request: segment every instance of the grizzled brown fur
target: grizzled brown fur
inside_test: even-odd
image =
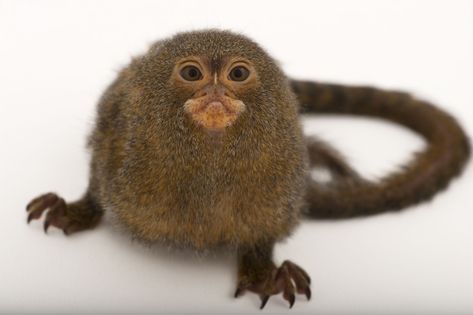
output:
[[[313,217],[333,219],[376,214],[382,212],[400,210],[408,206],[431,198],[440,190],[446,188],[452,178],[460,174],[469,158],[471,150],[469,140],[454,118],[435,106],[405,93],[379,90],[371,87],[350,87],[332,84],[298,81],[290,82],[301,103],[303,112],[320,113],[338,113],[369,116],[387,119],[405,126],[425,137],[428,146],[425,151],[417,153],[411,161],[400,171],[389,175],[377,182],[370,182],[365,180],[345,181],[338,181],[328,185],[322,190],[316,182],[312,181],[308,186],[307,200],[310,206],[308,214]]]
[[[297,222],[305,185],[306,151],[297,112],[297,104],[287,81],[274,62],[255,44],[242,37],[224,32],[200,32],[179,35],[152,47],[146,55],[133,60],[106,93],[99,105],[97,127],[91,137],[92,159],[99,176],[92,177],[96,182],[95,196],[105,208],[115,212],[120,220],[137,236],[148,241],[163,240],[179,245],[205,249],[219,244],[240,245],[251,245],[261,241],[281,239],[289,234]],[[183,105],[190,96],[175,93],[169,77],[177,58],[190,55],[206,55],[210,51],[216,60],[227,55],[242,55],[254,62],[261,82],[260,86],[239,96],[247,106],[246,110],[225,133],[217,144],[185,114]]]
[[[35,199],[28,205],[28,220],[37,219],[46,209],[45,231],[51,224],[69,233],[91,228],[98,223],[104,210],[113,212],[121,223],[141,240],[166,242],[178,246],[203,250],[222,245],[238,250],[238,283],[235,297],[248,290],[259,294],[263,307],[271,295],[281,293],[292,307],[297,292],[311,298],[310,278],[304,270],[289,260],[277,267],[272,258],[274,243],[288,236],[298,223],[301,213],[320,218],[339,218],[373,214],[398,209],[430,198],[463,169],[470,152],[468,138],[453,118],[434,106],[403,93],[384,91],[367,87],[351,87],[311,82],[289,81],[272,58],[256,44],[243,36],[223,31],[212,30],[179,34],[152,46],[147,53],[132,60],[105,92],[99,103],[96,124],[89,141],[92,157],[89,189],[82,200],[68,204],[52,192]],[[404,169],[378,182],[367,181],[354,171],[336,150],[316,138],[304,139],[299,120],[299,111],[313,113],[344,113],[385,118],[406,126],[424,136],[428,144],[427,150],[417,154]],[[202,112],[207,103],[207,98],[190,99],[196,97],[172,79],[176,63],[187,57],[207,60],[213,71],[226,78],[222,66],[230,58],[245,58],[255,69],[254,83],[232,91],[214,111]],[[334,180],[328,183],[319,183],[309,177],[309,165],[329,168]],[[206,125],[221,128],[216,132],[205,130]]]

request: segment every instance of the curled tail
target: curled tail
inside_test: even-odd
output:
[[[356,87],[292,80],[291,85],[301,104],[301,113],[332,113],[368,116],[386,119],[400,124],[422,135],[428,144],[425,150],[416,154],[413,159],[398,172],[393,173],[376,182],[361,179],[336,182],[331,185],[321,185],[313,180],[308,184],[307,199],[309,207],[308,215],[317,218],[345,218],[369,215],[390,211],[399,210],[407,206],[431,199],[437,192],[446,188],[452,178],[460,174],[470,156],[470,146],[468,138],[455,119],[448,114],[431,104],[414,98],[408,94],[398,92],[381,90],[369,87]]]

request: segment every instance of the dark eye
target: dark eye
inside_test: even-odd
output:
[[[189,81],[196,81],[201,79],[202,78],[202,74],[201,71],[195,66],[190,65],[183,67],[180,72],[181,77],[186,80]]]
[[[249,76],[250,72],[249,71],[246,67],[242,66],[236,66],[230,71],[229,76],[230,80],[235,81],[242,81],[246,80]]]

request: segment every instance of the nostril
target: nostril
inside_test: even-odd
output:
[[[195,93],[195,97],[211,97],[209,96],[216,97],[223,97],[223,96],[232,98],[233,94],[226,88],[222,86],[206,86],[201,90]]]

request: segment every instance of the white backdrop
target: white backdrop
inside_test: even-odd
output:
[[[25,204],[36,195],[53,189],[70,200],[80,196],[87,185],[88,155],[85,149],[85,139],[92,125],[96,100],[121,67],[155,40],[181,31],[207,27],[218,27],[243,32],[259,42],[275,56],[288,74],[295,77],[353,84],[368,84],[388,88],[405,89],[439,104],[457,117],[469,133],[473,133],[473,2],[469,1],[201,1],[0,1],[0,201],[0,313],[61,314],[145,314],[212,313],[261,314],[257,297],[249,294],[234,301],[232,294],[235,288],[235,257],[223,255],[201,258],[143,247],[115,229],[107,220],[96,230],[66,238],[54,227],[46,237],[38,221],[26,226]],[[302,265],[313,277],[313,298],[309,303],[300,297],[290,312],[280,296],[271,298],[263,313],[291,314],[473,314],[473,203],[472,198],[473,172],[470,164],[464,175],[433,201],[398,214],[388,214],[366,219],[335,222],[305,221],[290,239],[276,247],[276,260],[289,258]],[[347,155],[358,170],[372,178],[393,170],[424,144],[422,140],[408,131],[385,122],[348,118],[319,117],[305,120],[306,130],[332,142]]]

